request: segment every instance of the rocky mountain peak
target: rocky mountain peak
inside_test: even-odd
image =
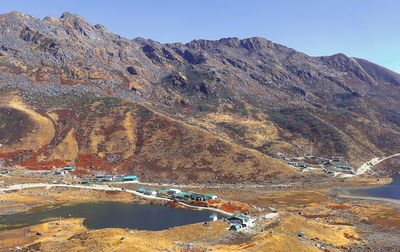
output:
[[[33,18],[33,17],[27,14],[16,11],[13,11],[8,13],[2,14],[0,15],[0,19],[9,18]]]
[[[230,38],[224,38],[217,41],[216,42],[225,46],[235,48],[243,48],[247,50],[253,50],[263,48],[270,48],[275,47],[275,44],[268,40],[264,38],[258,37],[254,37],[243,39],[241,39],[234,37]]]
[[[217,41],[221,44],[229,47],[239,47],[240,45],[240,39],[236,37],[233,37],[229,38],[223,38]]]
[[[68,12],[64,12],[64,14],[63,12],[60,18],[61,19],[72,21],[78,21],[88,23],[85,20],[85,19],[78,15],[73,13]]]
[[[255,37],[243,39],[240,39],[236,37],[231,37],[227,38],[223,38],[219,40],[203,40],[205,39],[194,40],[184,45],[192,49],[208,49],[222,46],[239,49],[243,48],[250,51],[252,50],[264,48],[273,48],[277,45],[264,38],[259,37]]]
[[[184,45],[192,49],[207,49],[211,47],[215,44],[215,41],[201,39],[197,40],[194,40]]]
[[[268,40],[264,38],[258,37],[251,37],[253,38],[249,38],[241,40],[241,46],[248,50],[252,50],[261,48],[265,48],[274,47],[275,45],[275,44]]]
[[[3,33],[5,32],[16,31],[20,30],[20,29],[28,24],[34,24],[38,21],[40,21],[39,19],[26,14],[14,11],[12,12],[0,15],[0,26]]]
[[[97,30],[97,29],[80,16],[76,14],[68,13],[70,12],[64,12],[60,18],[60,19],[67,28],[70,26],[77,31],[82,35],[89,38],[93,39],[97,38],[96,34],[93,32]]]

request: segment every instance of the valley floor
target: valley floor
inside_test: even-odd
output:
[[[341,198],[335,193],[334,187],[348,187],[364,185],[374,185],[388,183],[390,179],[352,178],[347,179],[310,181],[296,184],[291,188],[287,185],[226,185],[180,186],[186,190],[194,190],[200,193],[216,193],[233,207],[225,211],[248,211],[252,217],[262,216],[275,210],[280,214],[270,219],[258,218],[253,228],[245,232],[228,231],[229,224],[223,221],[212,222],[207,225],[201,223],[183,226],[161,231],[144,231],[124,229],[111,229],[89,230],[82,225],[82,219],[65,219],[47,222],[32,226],[0,231],[0,250],[9,251],[130,251],[205,251],[271,251],[305,251],[342,251],[351,249],[353,251],[398,251],[400,243],[396,237],[400,237],[400,206],[394,202],[389,203],[383,201]],[[0,211],[1,215],[27,211],[31,209],[57,207],[61,205],[92,201],[113,201],[162,204],[159,199],[145,198],[130,192],[141,186],[137,184],[123,184],[125,191],[117,190],[92,190],[93,188],[47,186],[27,188],[16,186],[0,192]],[[3,188],[22,183],[22,177],[1,177]],[[31,178],[29,183],[46,182]],[[154,184],[151,188],[158,189],[163,187]],[[110,187],[101,186],[96,189],[105,189]],[[122,187],[118,184],[109,186]],[[171,204],[174,207],[183,207]],[[43,235],[37,235],[38,231]]]

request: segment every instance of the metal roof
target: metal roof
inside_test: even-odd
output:
[[[204,195],[210,197],[214,196],[218,196],[217,195],[209,193],[208,194]]]
[[[137,180],[137,176],[131,175],[125,175],[122,177],[127,178],[136,178]]]
[[[229,220],[232,219],[236,219],[247,220],[245,221],[249,220],[250,217],[242,214],[235,214],[231,216],[230,215],[227,219]]]

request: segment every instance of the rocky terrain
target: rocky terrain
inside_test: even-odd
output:
[[[312,57],[262,38],[225,38],[217,41],[195,40],[189,43],[164,44],[140,38],[129,40],[112,33],[103,26],[90,24],[77,15],[65,13],[59,18],[47,17],[42,20],[22,13],[13,12],[0,16],[0,156],[5,166],[16,165],[33,169],[48,169],[65,165],[75,165],[78,173],[103,170],[138,174],[143,180],[189,182],[220,182],[290,180],[300,176],[294,169],[281,161],[271,158],[279,153],[289,156],[311,154],[325,157],[342,156],[355,167],[373,157],[400,152],[400,75],[370,62],[340,54],[324,57]]]

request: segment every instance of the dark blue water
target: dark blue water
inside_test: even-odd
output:
[[[352,195],[361,196],[378,197],[394,199],[400,200],[400,174],[398,174],[393,177],[393,182],[389,184],[381,186],[364,188],[351,190],[347,190],[348,193]]]
[[[211,212],[207,211],[199,211],[171,208],[159,205],[147,205],[127,203],[111,202],[104,202],[102,203],[82,203],[70,206],[62,206],[57,208],[30,212],[22,214],[3,216],[0,217],[0,230],[10,229],[18,227],[33,225],[43,222],[47,219],[52,218],[85,218],[83,224],[90,229],[115,228],[127,228],[143,230],[154,230],[152,231],[167,229],[172,227],[196,223],[199,222],[210,221]],[[217,216],[220,218],[223,216]]]

